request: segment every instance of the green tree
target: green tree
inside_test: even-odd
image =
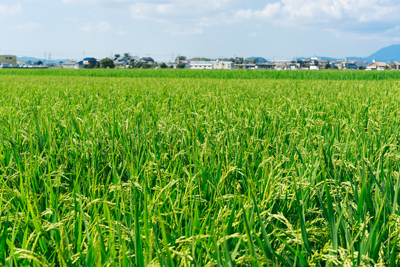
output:
[[[365,66],[361,66],[360,65],[359,70],[365,70],[366,69]]]
[[[120,57],[120,54],[116,54],[115,53],[114,58],[116,58]]]
[[[177,66],[177,68],[182,69],[184,69],[186,65],[185,63],[179,63]]]
[[[165,64],[167,63],[162,62],[160,65],[160,68],[164,69],[169,67]]]
[[[235,64],[243,64],[244,62],[243,58],[242,57],[238,57],[234,60]]]
[[[175,68],[174,67],[172,64],[168,67],[171,69]]]
[[[136,68],[142,68],[144,64],[142,64],[144,63],[140,61],[136,63]]]
[[[257,57],[256,59],[255,57],[252,61],[253,64],[256,64],[258,61]]]
[[[131,60],[129,63],[129,65],[131,68],[135,68],[135,64],[136,66],[135,61]]]
[[[187,59],[186,56],[180,56],[175,59],[177,60],[186,60]]]
[[[130,58],[131,60],[131,56],[130,53],[124,53],[124,57],[129,60]]]
[[[115,68],[115,65],[113,60],[109,58],[105,58],[101,60],[100,63],[100,67],[103,68]]]

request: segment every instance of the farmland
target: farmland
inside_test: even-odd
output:
[[[0,265],[9,266],[341,266],[398,266],[400,262],[400,216],[399,144],[400,138],[400,75],[396,72],[257,72],[239,71],[225,72],[137,70],[62,71],[0,70],[0,217]]]

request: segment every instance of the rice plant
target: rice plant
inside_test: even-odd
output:
[[[328,70],[312,71],[303,70],[299,71],[285,70],[280,71],[274,70],[204,70],[178,69],[161,69],[157,70],[151,69],[81,69],[77,70],[73,69],[0,69],[0,75],[24,75],[63,76],[92,77],[115,77],[138,78],[202,78],[225,79],[282,79],[305,80],[400,80],[400,71],[382,71]]]
[[[59,71],[54,75],[47,75],[49,71],[13,71],[14,76],[1,71],[0,82],[0,217],[0,265],[5,266],[359,266],[400,266],[399,170],[400,112],[400,83],[394,80],[352,79],[334,79],[338,72],[326,72],[333,78],[322,79],[317,76],[306,79],[242,79],[248,72],[229,72],[239,77],[230,79],[206,78],[182,78],[149,78],[103,77],[109,75],[153,75],[156,71],[83,71],[76,75],[101,77],[72,77],[72,71]],[[223,78],[227,72],[215,72]]]

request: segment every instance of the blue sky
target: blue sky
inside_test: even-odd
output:
[[[289,59],[296,57],[317,55],[335,57],[358,56],[368,56],[385,46],[400,43],[400,1],[396,0],[218,0],[0,0],[0,29],[2,33],[0,41],[0,54],[15,54],[22,56],[44,57],[45,52],[52,53],[52,58],[82,59],[83,55],[101,58],[111,54],[129,52],[133,55],[144,56],[150,55],[158,60],[166,61],[179,54],[190,57],[201,56],[205,57],[262,56],[268,59]]]

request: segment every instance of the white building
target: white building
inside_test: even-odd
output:
[[[221,61],[217,60],[214,64],[214,69],[233,69],[234,67],[234,63],[229,61]]]
[[[65,62],[67,63],[62,63],[62,68],[67,69],[75,69],[75,67],[77,63],[75,62]]]
[[[234,69],[234,63],[229,61],[222,61],[216,60],[218,61],[191,61],[190,64],[190,68],[193,69]]]
[[[193,69],[214,69],[214,61],[194,61],[190,62],[190,68]]]

